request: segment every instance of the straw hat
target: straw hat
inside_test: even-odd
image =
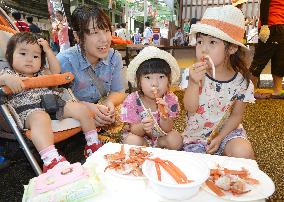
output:
[[[231,0],[233,6],[236,6],[240,4],[246,3],[248,0]]]
[[[242,43],[245,31],[245,23],[244,16],[241,10],[231,5],[225,5],[227,6],[219,7],[207,8],[199,24],[193,24],[191,30],[191,34],[201,33],[209,35],[237,45],[246,48],[246,46]]]
[[[148,46],[141,50],[140,52],[130,63],[127,69],[127,78],[129,82],[131,82],[132,85],[136,86],[136,72],[141,63],[145,61],[153,58],[157,58],[165,60],[170,66],[171,70],[171,82],[173,83],[177,82],[180,76],[180,70],[176,60],[171,54],[156,47],[152,46]]]

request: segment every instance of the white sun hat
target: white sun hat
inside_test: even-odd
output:
[[[243,43],[242,44],[245,31],[245,23],[244,16],[241,10],[231,5],[225,5],[227,6],[207,8],[199,24],[193,24],[191,30],[191,34],[201,33],[209,35],[242,47],[247,48]]]
[[[127,78],[130,83],[134,86],[136,86],[136,72],[139,66],[145,61],[150,59],[157,58],[164,60],[168,63],[171,69],[171,82],[172,84],[177,82],[180,76],[180,69],[178,64],[175,58],[169,53],[156,47],[152,46],[148,46],[143,49],[140,52],[130,63],[127,69]]]
[[[236,6],[240,4],[246,3],[248,0],[231,0],[233,6]]]

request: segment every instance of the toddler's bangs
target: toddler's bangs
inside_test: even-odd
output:
[[[142,76],[142,75],[158,73],[164,74],[167,76],[169,76],[171,74],[171,70],[170,66],[165,60],[157,58],[153,58],[155,59],[150,59],[145,61],[142,63],[141,64],[137,70],[136,75],[138,75]]]

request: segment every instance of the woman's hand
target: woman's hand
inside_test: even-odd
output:
[[[143,128],[146,133],[148,134],[152,134],[152,130],[154,125],[154,121],[153,119],[149,117],[146,117],[142,119]]]
[[[207,63],[205,62],[201,62],[193,64],[192,68],[189,69],[189,82],[193,82],[194,83],[199,84],[199,83],[205,76],[206,71],[208,67]]]
[[[114,104],[110,101],[107,100],[107,101],[103,103],[107,108],[108,106],[108,115],[112,117],[114,117],[115,113],[115,108]]]
[[[219,136],[215,137],[207,147],[206,150],[208,151],[205,151],[209,154],[211,154],[215,153],[218,149],[223,139],[219,134]]]
[[[82,103],[86,105],[92,114],[93,117],[95,122],[95,125],[101,127],[101,126],[105,126],[113,123],[115,119],[115,118],[113,115],[111,118],[109,111],[109,107],[106,106],[101,104],[96,104],[82,101]]]
[[[109,109],[108,107],[104,105],[96,104],[96,106],[94,112],[94,118],[96,126],[104,126],[112,124],[115,120],[115,117],[110,115]]]
[[[51,49],[48,43],[45,39],[41,38],[40,37],[37,41],[39,45],[41,45],[43,48],[43,50],[46,54],[46,52],[51,51]]]
[[[8,74],[4,74],[6,75],[3,75],[3,85],[5,85],[9,87],[13,93],[18,93],[24,90],[25,86],[23,82],[23,80],[27,79],[27,77],[19,77]]]

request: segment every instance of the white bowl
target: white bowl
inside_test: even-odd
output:
[[[158,181],[155,165],[154,161],[146,160],[142,166],[142,171],[149,181],[149,184],[153,189],[156,193],[165,198],[169,199],[180,200],[184,200],[189,198],[195,195],[199,190],[202,184],[209,178],[210,170],[205,162],[196,158],[187,156],[182,153],[176,153],[178,154],[159,155],[160,159],[169,160],[182,170],[189,180],[193,180],[193,182],[185,184],[178,184],[160,165],[161,173],[161,181]]]

